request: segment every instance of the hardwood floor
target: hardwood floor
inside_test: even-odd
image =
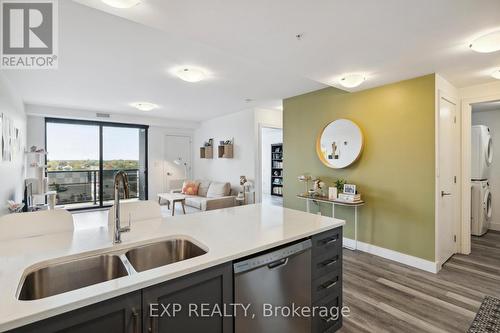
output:
[[[438,274],[432,274],[365,253],[344,250],[344,304],[350,307],[351,315],[344,319],[344,326],[339,332],[373,333],[384,332],[445,332],[454,333],[467,331],[485,295],[489,295],[500,298],[500,232],[489,231],[484,237],[473,237],[471,256],[456,255],[449,260]]]

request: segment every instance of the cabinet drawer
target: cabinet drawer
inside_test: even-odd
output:
[[[337,295],[341,292],[342,282],[342,270],[338,270],[322,276],[314,280],[312,284],[312,299],[313,303],[319,301],[328,296]]]
[[[315,279],[320,277],[324,275],[338,270],[342,268],[342,257],[341,253],[336,252],[332,251],[331,253],[327,252],[320,256],[314,257],[312,259],[312,278]]]
[[[312,323],[312,333],[328,333],[337,331],[342,325],[341,309],[342,307],[342,297],[341,290],[338,290],[337,293],[328,298],[325,302],[321,302],[314,305],[321,307],[323,306],[329,309],[336,308],[329,314],[323,317],[318,314],[313,318]]]
[[[312,237],[312,253],[313,257],[320,256],[326,253],[337,253],[342,251],[342,228],[336,228],[338,229],[331,230]]]

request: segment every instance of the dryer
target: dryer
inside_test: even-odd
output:
[[[492,140],[489,128],[483,125],[472,126],[472,132],[471,139],[472,137],[471,148],[471,180],[487,180],[489,173],[489,168],[492,162],[493,157]]]
[[[480,236],[486,233],[489,227],[489,222],[491,218],[492,214],[492,198],[490,190],[488,181],[472,181],[472,187],[471,224],[471,234],[476,236]]]

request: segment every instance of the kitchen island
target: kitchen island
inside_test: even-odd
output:
[[[152,320],[150,304],[154,300],[160,303],[193,297],[193,301],[207,293],[207,299],[214,298],[225,304],[234,302],[232,262],[311,238],[312,247],[311,261],[312,302],[317,301],[330,293],[327,278],[335,272],[338,280],[336,284],[337,296],[336,301],[341,303],[341,256],[342,228],[344,221],[275,206],[259,205],[249,205],[165,219],[133,221],[131,232],[122,234],[122,244],[112,244],[112,232],[106,226],[11,240],[0,243],[0,256],[2,264],[0,268],[0,331],[37,332],[47,332],[71,328],[72,332],[83,332],[92,329],[94,333],[104,331],[103,327],[118,322],[122,324],[112,332],[163,332],[157,319]],[[129,249],[143,247],[150,244],[165,242],[171,240],[182,240],[193,244],[203,252],[191,258],[155,268],[135,269],[133,274],[124,274],[108,281],[38,299],[22,300],[22,284],[28,274],[38,269],[63,262],[73,261],[99,255],[116,253],[123,259],[132,261],[132,256],[124,257]],[[234,328],[231,316],[220,318],[214,325],[220,325],[221,331],[232,332]],[[209,320],[204,320],[205,327],[212,327]],[[332,252],[337,258],[332,260]],[[327,323],[331,318],[322,321]]]

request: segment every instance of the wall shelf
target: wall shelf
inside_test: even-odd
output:
[[[200,158],[203,159],[213,159],[213,146],[203,146],[205,147],[200,147]]]
[[[223,145],[219,145],[218,148],[218,157],[221,158],[233,158],[233,144],[225,144]]]

